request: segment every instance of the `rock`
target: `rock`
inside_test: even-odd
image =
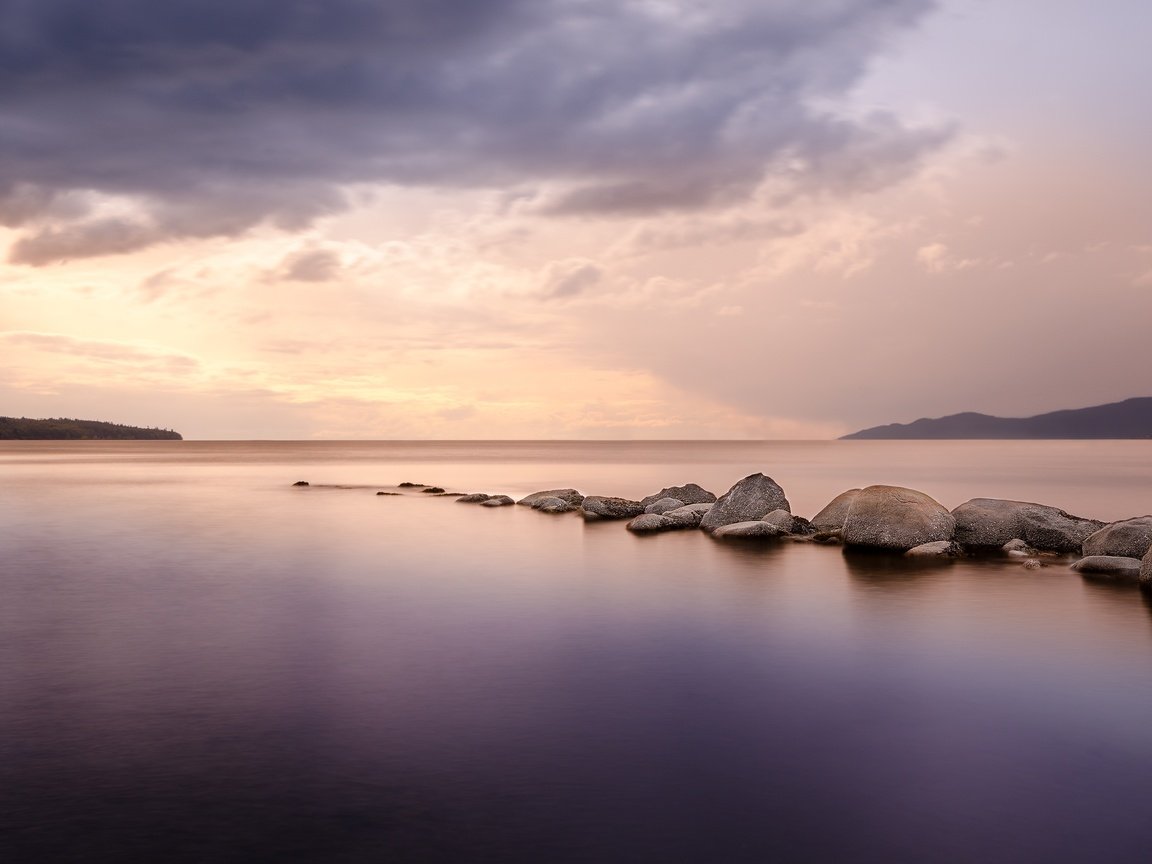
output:
[[[427,486],[428,484],[408,482],[403,482],[399,484],[398,488],[418,488]]]
[[[844,522],[842,537],[847,545],[904,551],[926,543],[952,540],[956,521],[945,508],[926,494],[902,487],[878,485],[860,490],[852,501]]]
[[[538,504],[546,499],[558,498],[575,507],[580,505],[584,499],[583,494],[573,488],[546,490],[533,493],[519,500],[519,504],[536,508]]]
[[[685,506],[668,512],[663,515],[674,523],[673,528],[697,528],[704,514],[708,512],[713,505],[709,503],[700,503]]]
[[[760,520],[751,520],[723,525],[711,532],[713,537],[722,539],[745,538],[763,538],[768,539],[782,537],[787,533],[773,524]]]
[[[1147,589],[1152,587],[1152,548],[1145,555],[1142,560],[1142,564],[1140,572],[1140,581],[1141,587]]]
[[[1083,541],[1082,552],[1084,556],[1117,556],[1140,559],[1152,548],[1152,516],[1141,516],[1108,524],[1103,528],[1090,535]]]
[[[677,527],[676,523],[664,515],[651,513],[638,516],[629,521],[626,526],[627,530],[637,533],[651,533],[668,530]]]
[[[686,506],[687,502],[682,501],[674,498],[661,498],[645,506],[645,513],[650,514],[662,514]],[[643,505],[644,501],[639,502]]]
[[[1027,560],[1022,562],[1023,569],[1034,570],[1038,570],[1045,566],[1039,561],[1033,558]]]
[[[1105,578],[1112,581],[1137,583],[1141,577],[1141,561],[1135,558],[1119,556],[1094,555],[1085,557],[1071,565],[1070,569],[1092,577]]]
[[[1039,504],[999,499],[976,498],[965,503],[951,511],[956,521],[955,541],[968,546],[1001,547],[1012,539],[1021,539],[1036,549],[1061,552],[1079,552],[1085,539],[1103,527],[1105,523],[1071,515],[1057,508]]]
[[[480,502],[480,506],[489,507],[499,507],[512,505],[516,503],[512,498],[506,495],[497,495],[491,497],[484,501]]]
[[[301,480],[302,481],[297,481],[292,484],[293,487],[306,487],[310,486],[310,482]]]
[[[375,496],[393,496],[400,497],[401,493],[386,491],[377,491]]]
[[[553,514],[558,514],[571,512],[577,509],[577,507],[565,500],[557,497],[551,497],[540,500],[534,507],[538,512]]]
[[[666,487],[659,492],[642,499],[640,503],[647,507],[661,499],[668,498],[679,500],[685,505],[700,503],[715,503],[717,499],[715,495],[694,483],[690,483],[684,486]]]
[[[420,490],[422,493],[433,494],[441,494],[445,493],[445,489],[441,487],[431,486],[433,487],[426,487]]]
[[[844,520],[860,489],[850,489],[838,495],[815,516],[811,519],[811,525],[817,532],[832,531],[837,531],[843,528]]]
[[[485,493],[470,493],[457,498],[457,503],[482,503],[494,497]]]
[[[773,480],[760,473],[743,478],[722,496],[701,520],[700,528],[710,533],[723,526],[741,522],[759,520],[768,513],[780,509],[790,512],[790,506],[782,488]]]
[[[622,498],[601,496],[590,496],[583,499],[581,506],[583,518],[587,521],[628,519],[644,514],[644,509],[640,502]]]
[[[815,531],[811,536],[812,541],[823,544],[837,545],[843,543],[841,530],[827,530],[825,531]]]
[[[762,520],[772,524],[789,534],[809,534],[813,533],[808,520],[795,516],[789,512],[781,509],[772,511],[764,516]]]
[[[955,544],[949,541],[942,540],[923,544],[912,548],[906,551],[904,555],[910,557],[957,557],[960,548]]]
[[[1001,551],[1006,553],[1021,552],[1026,554],[1030,554],[1034,551],[1022,540],[1015,538],[1010,540],[1001,547]]]

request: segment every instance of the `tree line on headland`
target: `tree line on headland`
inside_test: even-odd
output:
[[[37,419],[0,417],[0,440],[183,440],[180,434],[170,429],[146,428],[108,422],[65,418]]]

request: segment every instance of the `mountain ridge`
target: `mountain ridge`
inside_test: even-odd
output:
[[[1064,409],[1023,418],[1006,418],[969,411],[938,418],[922,418],[910,423],[894,423],[868,428],[842,436],[840,440],[1022,440],[1053,439],[1060,440],[1137,439],[1152,438],[1152,397],[1134,397],[1118,402],[1076,409]]]

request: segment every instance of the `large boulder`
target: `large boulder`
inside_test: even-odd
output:
[[[752,520],[723,525],[715,529],[712,533],[713,537],[721,539],[733,539],[756,538],[772,539],[783,536],[787,533],[775,525],[761,520]]]
[[[812,527],[818,531],[826,531],[841,530],[848,512],[860,489],[850,489],[838,495],[818,513],[811,520]]]
[[[533,493],[521,499],[517,503],[523,505],[537,508],[542,501],[551,498],[558,498],[574,506],[579,506],[584,499],[583,495],[575,489],[557,489],[555,490],[546,490]]]
[[[717,499],[716,495],[706,490],[694,483],[690,483],[683,486],[666,487],[659,492],[641,499],[641,503],[646,507],[663,498],[670,498],[680,500],[684,505],[700,503],[714,503]]]
[[[643,499],[640,503],[645,506],[645,513],[652,514],[661,514],[686,506],[686,502],[673,498],[662,498],[645,505]]]
[[[708,503],[700,503],[685,506],[665,513],[664,517],[675,523],[672,527],[679,528],[697,528],[703,516],[715,505]]]
[[[1071,569],[1090,577],[1106,579],[1110,581],[1129,582],[1135,583],[1141,580],[1141,560],[1129,557],[1117,556],[1093,555],[1084,558],[1071,565]]]
[[[1141,516],[1108,524],[1085,539],[1082,546],[1082,553],[1086,556],[1118,556],[1141,559],[1152,546],[1152,516]]]
[[[951,541],[956,523],[948,510],[929,496],[918,491],[901,487],[878,485],[860,490],[853,500],[844,521],[842,536],[846,545],[904,551],[921,545],[938,541]]]
[[[1020,539],[1036,549],[1069,553],[1081,551],[1083,540],[1105,526],[1102,522],[1071,515],[1055,507],[1032,503],[998,499],[976,498],[965,503],[951,511],[956,521],[955,540],[963,545],[983,547],[1001,547],[1012,539]]]
[[[637,501],[615,497],[597,496],[589,496],[583,499],[581,506],[582,516],[586,521],[631,519],[644,513],[644,507]]]
[[[790,505],[782,489],[775,481],[760,472],[744,478],[738,482],[716,502],[700,522],[700,528],[710,533],[723,526],[748,521],[755,521],[776,510],[790,511]]]

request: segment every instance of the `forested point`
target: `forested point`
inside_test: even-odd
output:
[[[172,430],[153,427],[145,428],[108,422],[65,418],[39,419],[0,417],[0,440],[183,440],[180,434]]]

